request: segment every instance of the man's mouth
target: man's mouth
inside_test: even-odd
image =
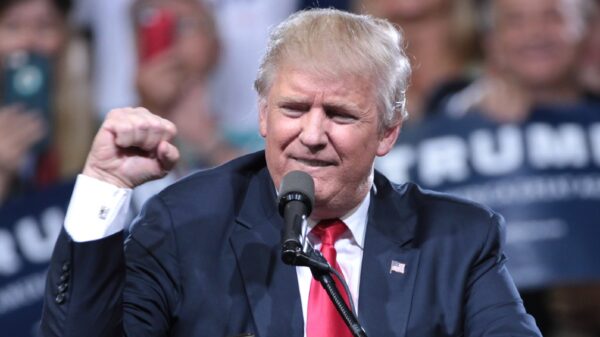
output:
[[[302,164],[306,166],[315,167],[323,167],[330,166],[334,165],[334,163],[330,161],[328,161],[316,159],[303,158],[293,157],[293,159]]]

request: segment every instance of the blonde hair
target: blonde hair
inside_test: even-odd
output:
[[[411,71],[409,61],[403,49],[404,40],[399,31],[388,21],[365,15],[353,14],[333,9],[312,9],[296,13],[280,24],[271,32],[266,52],[261,62],[255,83],[255,87],[260,99],[265,99],[274,79],[276,71],[286,62],[294,61],[323,73],[334,75],[349,73],[371,81],[375,85],[374,89],[379,101],[380,127],[389,128],[397,124],[407,117],[406,104],[406,91]]]

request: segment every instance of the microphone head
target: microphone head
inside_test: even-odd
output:
[[[310,214],[314,203],[314,182],[311,176],[305,172],[301,171],[291,171],[283,177],[279,190],[279,196],[278,200],[279,212],[283,216],[285,205],[289,202],[294,200],[303,202],[307,208],[307,218]]]

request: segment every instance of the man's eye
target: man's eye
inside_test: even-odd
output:
[[[328,114],[330,119],[340,124],[349,124],[354,122],[358,119],[355,116],[347,113],[335,112],[329,112]]]
[[[298,117],[302,115],[302,114],[308,110],[304,107],[299,105],[283,105],[282,107],[281,105],[281,109],[285,115],[293,117]]]

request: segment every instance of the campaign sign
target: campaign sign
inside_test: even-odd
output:
[[[8,201],[0,207],[0,325],[2,329],[0,335],[15,337],[30,337],[39,335],[39,321],[41,316],[42,304],[47,269],[55,242],[62,227],[66,209],[74,184],[74,180],[52,186],[48,188]]]
[[[600,280],[600,251],[597,244],[600,234],[600,105],[585,104],[566,107],[541,107],[534,110],[526,121],[516,124],[499,124],[488,119],[480,112],[472,111],[458,117],[443,115],[402,131],[397,145],[388,155],[377,162],[377,167],[394,182],[413,181],[425,188],[451,193],[487,205],[504,216],[507,226],[507,244],[508,266],[519,288],[538,288],[560,283],[570,283]]]

